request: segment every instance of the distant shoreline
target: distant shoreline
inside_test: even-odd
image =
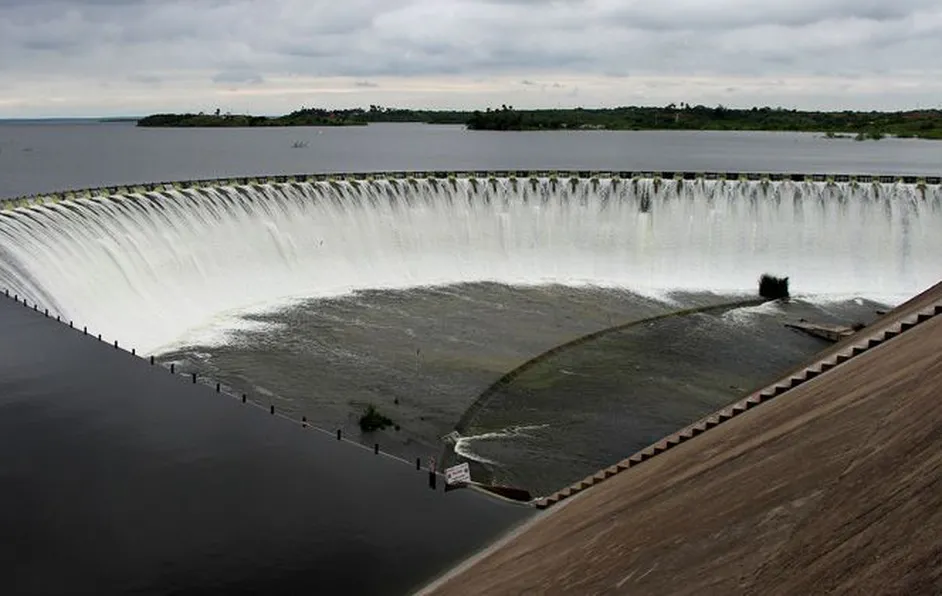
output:
[[[829,138],[852,138],[859,141],[881,139],[887,136],[942,140],[942,110],[914,110],[902,112],[817,112],[770,108],[732,109],[719,106],[713,108],[680,103],[662,107],[639,107],[518,110],[509,105],[483,111],[414,110],[377,107],[335,110],[306,108],[281,116],[211,113],[155,114],[141,118],[111,119],[102,121],[136,121],[138,127],[198,128],[296,127],[301,126],[361,126],[373,123],[415,123],[464,125],[470,130],[515,131],[576,130],[625,130],[629,131],[696,130],[758,132],[802,132],[823,134]]]

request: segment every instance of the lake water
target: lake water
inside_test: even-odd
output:
[[[0,123],[0,198],[63,190],[111,185],[234,176],[387,170],[564,169],[616,170],[723,171],[939,175],[942,170],[942,142],[896,139],[862,142],[845,139],[827,139],[819,134],[802,133],[554,131],[550,132],[511,132],[467,131],[461,126],[391,124],[336,128],[196,129],[162,129],[138,128],[132,123]],[[295,143],[308,143],[305,148],[292,148]]]

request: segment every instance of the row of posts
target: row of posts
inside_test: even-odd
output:
[[[437,481],[437,475],[434,468],[434,462],[429,466],[428,477],[429,488],[436,489]],[[380,453],[380,444],[375,442],[373,451],[376,456]],[[416,458],[416,470],[421,472],[421,458]],[[342,430],[337,428],[336,433],[337,441],[342,440]],[[191,374],[192,383],[197,384],[198,375],[195,372]],[[176,374],[175,367],[175,363],[170,363],[170,374]],[[247,394],[242,392],[241,398],[242,404],[247,403]],[[302,425],[306,427],[308,426],[307,416],[302,416]],[[155,358],[152,354],[149,358],[149,362],[151,366],[155,365]],[[217,382],[215,388],[217,393],[221,393],[221,384]],[[270,414],[275,415],[275,407],[272,403],[270,406]],[[83,335],[88,335],[88,329],[86,325],[83,328]],[[113,344],[115,349],[119,349],[119,343],[116,339]],[[49,311],[47,307],[44,311],[44,316],[49,317]],[[57,315],[55,320],[62,323],[61,316]],[[9,289],[5,289],[5,296],[10,297]],[[14,294],[14,299],[19,303],[19,298],[18,294]],[[28,303],[24,297],[23,303],[25,307],[29,307]],[[74,329],[74,322],[70,320],[69,327]],[[34,303],[33,310],[38,311],[38,304]],[[98,333],[97,339],[102,342],[102,335]],[[136,356],[136,349],[132,348],[131,354]]]

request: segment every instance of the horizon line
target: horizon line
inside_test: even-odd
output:
[[[587,106],[583,105],[567,107],[554,106],[546,107],[516,107],[510,104],[472,108],[414,107],[374,104],[367,107],[359,106],[335,107],[302,106],[293,111],[310,109],[340,112],[358,110],[369,111],[370,106],[375,105],[384,110],[394,110],[437,113],[448,112],[468,113],[500,110],[504,105],[517,111],[573,111],[580,110],[591,111],[629,109],[685,109],[676,106],[686,105],[687,109],[701,107],[711,109],[722,107],[728,110],[745,111],[767,108],[774,111],[832,114],[839,113],[870,113],[889,114],[919,112],[942,112],[942,105],[934,107],[911,107],[899,109],[813,109],[766,105],[737,106],[724,104],[712,106],[704,104],[694,104],[681,101],[663,105],[641,104],[627,104],[607,106]],[[78,115],[55,115],[24,117],[0,117],[0,122],[84,121],[134,121],[158,114],[198,114],[213,115],[215,108],[194,111],[188,108],[182,111],[164,110],[152,111],[145,115],[114,114],[76,116]],[[253,114],[249,112],[235,112],[229,111],[225,114],[276,118],[286,114]]]

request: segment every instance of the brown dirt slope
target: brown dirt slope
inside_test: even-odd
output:
[[[942,593],[942,316],[937,316],[761,406],[582,493],[437,587],[435,594],[813,594],[820,593],[899,594]],[[881,320],[887,325],[942,296],[940,285]]]

